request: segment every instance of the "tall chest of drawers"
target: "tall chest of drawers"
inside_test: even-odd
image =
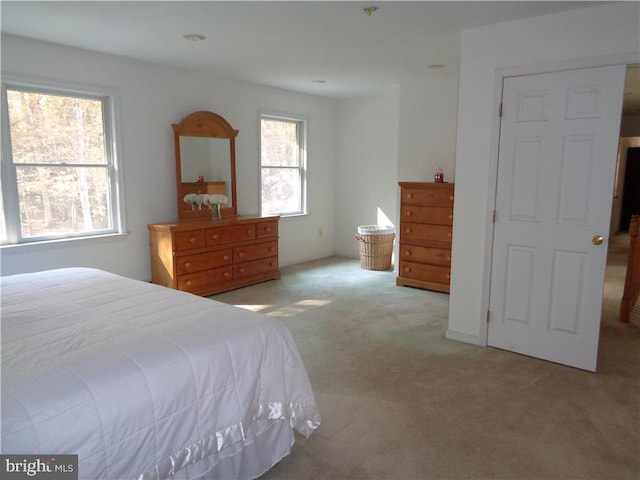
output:
[[[399,271],[396,284],[400,286],[408,286],[448,293],[450,288],[450,272],[454,192],[454,183],[445,183],[400,182],[401,195],[399,249]]]
[[[278,262],[278,225],[279,217],[268,217],[241,216],[217,221],[188,221],[171,224],[148,224],[150,240],[152,279],[153,283],[199,295],[209,295],[266,281],[280,278]]]

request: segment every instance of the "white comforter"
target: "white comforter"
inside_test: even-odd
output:
[[[235,455],[276,423],[289,425],[308,437],[320,424],[320,418],[306,372],[289,330],[275,319],[207,299],[92,269],[74,268],[5,277],[1,278],[2,390],[2,453],[78,454],[80,479],[167,478],[177,471],[188,477],[202,475],[227,455]],[[249,476],[260,475],[272,463],[247,470]]]

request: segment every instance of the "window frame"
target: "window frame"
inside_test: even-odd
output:
[[[124,194],[124,176],[120,159],[119,134],[117,121],[119,109],[119,93],[116,89],[69,82],[58,82],[46,79],[35,79],[9,75],[4,75],[0,84],[0,110],[2,143],[1,141],[0,178],[2,189],[0,201],[0,248],[49,242],[96,238],[105,236],[120,235],[126,233]],[[16,169],[16,165],[13,161],[8,105],[7,90],[82,98],[101,101],[107,176],[110,205],[111,228],[87,232],[69,232],[61,234],[42,235],[31,237],[23,237],[21,231],[20,210]]]
[[[258,160],[259,174],[258,176],[259,206],[260,215],[271,215],[285,217],[303,216],[308,214],[307,203],[307,140],[308,120],[306,116],[298,114],[285,113],[266,110],[260,110],[258,117]],[[262,119],[295,123],[297,126],[297,133],[298,155],[299,165],[295,168],[299,171],[300,179],[300,210],[293,212],[265,212],[262,199],[262,187],[263,169],[268,168],[274,168],[274,166],[264,166],[262,159]],[[295,167],[277,167],[280,168],[288,168],[292,169]]]

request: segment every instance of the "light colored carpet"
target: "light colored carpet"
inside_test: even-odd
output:
[[[445,339],[449,295],[395,285],[395,273],[361,270],[358,259],[328,258],[282,269],[283,279],[217,295],[213,299],[252,309],[283,320],[293,333],[307,368],[323,418],[322,426],[308,439],[298,436],[291,454],[263,476],[263,480],[292,479],[640,479],[640,329],[637,324],[619,325],[616,318],[625,270],[625,239],[612,243],[604,305],[598,372],[594,374],[491,348],[484,348]]]

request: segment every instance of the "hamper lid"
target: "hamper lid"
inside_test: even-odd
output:
[[[358,227],[358,234],[377,235],[388,234],[395,233],[395,227],[391,226],[373,225],[363,225]]]

